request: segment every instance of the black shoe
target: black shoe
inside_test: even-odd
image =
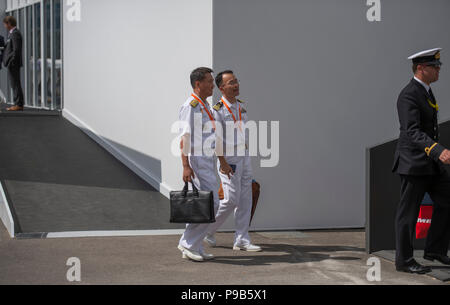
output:
[[[436,260],[445,265],[450,265],[450,257],[449,257],[445,255],[435,254],[431,253],[427,253],[424,255],[424,259],[431,261],[432,261]]]
[[[399,267],[397,265],[396,269],[397,271],[402,272],[417,274],[424,274],[428,273],[432,271],[431,267],[425,266],[423,266],[419,264],[414,260],[412,260],[412,261],[403,266]]]

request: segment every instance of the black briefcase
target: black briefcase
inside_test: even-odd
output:
[[[188,183],[186,183],[184,189],[181,191],[174,191],[170,193],[170,208],[171,210],[170,223],[182,223],[187,224],[191,223],[195,224],[206,223],[215,223],[215,218],[214,201],[213,192],[199,191],[192,183],[193,190],[189,192]]]

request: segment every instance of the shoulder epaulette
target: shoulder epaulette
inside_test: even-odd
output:
[[[223,107],[223,103],[221,102],[218,103],[214,106],[213,107],[214,110],[218,111]]]
[[[190,105],[194,108],[196,108],[198,106],[199,102],[198,101],[194,99],[194,100],[191,101]]]
[[[238,102],[244,104],[242,103],[246,103],[245,102],[239,99],[237,99]]]

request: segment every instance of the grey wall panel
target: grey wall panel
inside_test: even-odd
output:
[[[316,228],[363,227],[365,223],[365,209],[366,149],[398,137],[398,125],[395,105],[398,94],[412,76],[410,63],[405,59],[414,52],[433,47],[444,47],[443,61],[450,57],[450,37],[444,33],[450,28],[448,16],[450,2],[443,0],[422,1],[418,0],[397,0],[381,1],[381,22],[368,22],[366,1],[344,0],[279,0],[215,0],[213,8],[214,28],[214,67],[216,71],[228,68],[234,69],[242,83],[242,99],[247,101],[251,120],[280,120],[280,165],[275,168],[260,168],[256,159],[254,163],[255,176],[262,184],[261,202],[254,225],[259,228]],[[441,119],[450,119],[450,76],[444,65],[440,82],[433,87],[441,104]]]

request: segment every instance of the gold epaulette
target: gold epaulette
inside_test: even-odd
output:
[[[221,102],[218,103],[214,106],[213,107],[214,110],[218,111],[223,107],[223,103]]]
[[[198,106],[199,102],[198,101],[194,99],[194,100],[191,101],[190,105],[194,108],[196,108]]]
[[[244,104],[242,103],[246,103],[245,102],[239,99],[237,99],[238,102]]]

